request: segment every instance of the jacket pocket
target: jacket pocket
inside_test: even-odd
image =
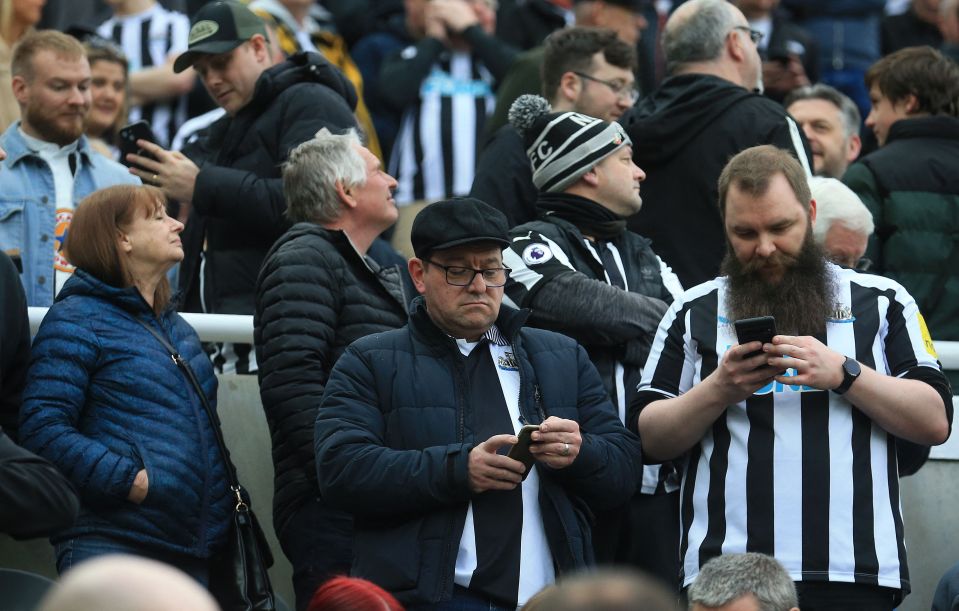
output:
[[[25,228],[25,218],[24,209],[26,201],[22,199],[8,200],[0,199],[0,249],[6,252],[13,251],[24,251],[26,246],[24,242]]]
[[[421,559],[421,547],[420,534],[422,526],[422,518],[383,528],[370,528],[357,526],[355,534],[354,574],[368,579],[391,592],[414,589],[418,585]]]
[[[165,495],[168,488],[165,474],[158,468],[150,455],[139,442],[133,441],[132,444],[138,460],[146,471],[148,479],[148,487],[146,496],[140,505],[145,507],[156,506],[160,504]]]

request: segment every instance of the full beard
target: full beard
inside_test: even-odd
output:
[[[795,256],[778,252],[773,255],[773,260],[779,263],[784,270],[782,278],[778,283],[772,284],[762,278],[758,270],[770,260],[740,262],[729,246],[721,266],[721,272],[728,278],[728,289],[726,299],[726,309],[732,320],[764,316],[774,316],[778,333],[790,335],[823,335],[831,312],[835,293],[834,279],[828,271],[823,251],[815,242],[810,228],[807,232],[800,252]]]
[[[44,141],[54,143],[62,147],[75,142],[84,132],[87,120],[86,116],[81,120],[65,125],[56,118],[28,106],[25,110],[24,120],[34,128]]]

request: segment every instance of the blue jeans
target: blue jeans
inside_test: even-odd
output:
[[[443,602],[405,607],[408,611],[515,611],[515,608],[498,605],[485,597],[455,584],[452,599]]]
[[[175,567],[188,574],[206,588],[209,581],[209,560],[178,553],[159,550],[126,541],[100,535],[86,534],[54,544],[58,574],[62,575],[76,565],[89,559],[108,554],[125,554],[149,558]]]

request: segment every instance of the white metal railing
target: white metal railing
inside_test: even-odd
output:
[[[234,315],[182,313],[183,318],[196,330],[202,341],[216,341],[252,343],[253,325],[253,317],[249,315]],[[959,341],[942,341],[934,343],[944,369],[959,370]],[[31,334],[35,334],[43,317],[46,313],[47,308],[37,307],[30,307],[29,312]]]
[[[248,315],[196,314],[184,312],[183,317],[197,332],[202,341],[253,343],[253,317]],[[959,342],[953,341],[934,342],[944,369],[959,370]],[[959,460],[959,435],[953,435],[945,444],[932,448],[931,458],[949,460]],[[35,334],[48,308],[30,307],[29,313],[31,333]],[[959,396],[954,396],[953,403],[959,410]]]
[[[202,314],[190,313],[181,313],[182,317],[196,330],[202,341],[253,343],[253,315]],[[31,334],[35,335],[48,308],[40,307],[29,307],[28,311],[30,323]]]

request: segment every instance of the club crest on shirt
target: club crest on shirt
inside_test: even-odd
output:
[[[527,266],[533,266],[542,264],[553,258],[553,254],[547,245],[540,243],[534,243],[525,248],[522,255],[522,259]]]
[[[852,314],[851,306],[840,303],[836,303],[830,313],[828,320],[828,322],[854,322],[855,318]]]
[[[511,371],[518,370],[518,364],[512,352],[507,351],[498,357],[497,364],[500,369]]]

